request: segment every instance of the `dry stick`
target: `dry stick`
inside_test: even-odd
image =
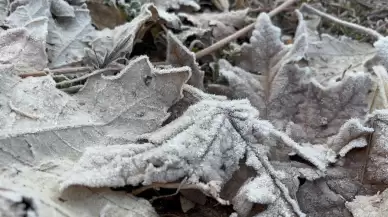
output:
[[[329,20],[337,23],[346,27],[354,29],[356,31],[367,34],[373,36],[378,39],[384,37],[383,35],[372,29],[353,23],[348,22],[340,19],[328,14],[318,10],[309,5],[305,3],[303,3],[300,9],[301,11],[304,10],[314,14],[318,15]]]
[[[57,83],[56,86],[57,87],[59,87],[65,85],[72,84],[72,83],[81,81],[86,79],[92,76],[96,75],[109,71],[115,71],[123,69],[121,68],[104,68],[102,69],[96,70],[89,74],[84,75],[77,78],[71,80],[67,80],[62,82]]]
[[[231,35],[221,40],[202,50],[196,53],[196,58],[198,59],[203,57],[211,53],[212,53],[226,45],[232,41],[237,39],[245,35],[250,31],[254,29],[255,23],[253,23],[243,28]],[[272,17],[276,15],[288,7],[292,4],[298,1],[299,0],[286,0],[285,2],[274,9],[267,14],[271,17]]]
[[[153,198],[148,201],[152,203],[153,203],[153,201],[160,199],[174,196],[178,194],[182,187],[185,183],[187,179],[187,177],[183,179],[178,187],[175,192],[175,193],[167,195],[160,196],[156,197],[153,197]]]
[[[92,68],[90,67],[72,67],[68,68],[50,69],[46,70],[29,73],[22,74],[18,75],[22,78],[25,78],[31,76],[36,77],[41,76],[45,76],[49,73],[58,74],[68,74],[84,72],[92,71]]]
[[[197,189],[199,188],[195,185],[191,184],[182,184],[182,182],[180,183],[153,183],[150,185],[144,186],[132,191],[131,194],[136,196],[145,191],[149,189],[159,188],[176,189]]]

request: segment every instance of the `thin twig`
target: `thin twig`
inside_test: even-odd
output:
[[[152,203],[153,203],[153,201],[164,198],[171,197],[177,195],[180,191],[182,187],[185,183],[187,179],[187,177],[183,179],[180,184],[176,190],[173,194],[166,195],[155,197],[153,197],[153,198],[148,201]]]
[[[25,78],[31,76],[36,77],[41,76],[45,76],[49,74],[49,73],[56,74],[70,74],[83,72],[87,72],[92,71],[92,68],[90,67],[71,67],[67,68],[51,69],[29,73],[20,74],[19,76],[22,78]]]
[[[344,26],[350,28],[354,29],[356,31],[367,34],[374,37],[378,39],[384,37],[383,35],[372,29],[353,23],[348,22],[335,17],[324,12],[320,11],[305,3],[303,3],[300,10],[302,11],[304,10],[309,12],[320,16],[334,22]]]
[[[96,75],[109,71],[117,71],[122,69],[120,68],[104,68],[102,69],[96,70],[89,74],[84,75],[77,78],[71,80],[67,80],[62,82],[57,83],[56,86],[56,87],[60,87],[61,86],[70,84],[84,80],[92,76]]]
[[[199,188],[195,185],[191,184],[183,184],[182,186],[182,183],[153,183],[150,185],[144,186],[135,190],[134,190],[130,193],[135,196],[149,189],[161,188],[172,189],[197,189]]]
[[[266,12],[266,13],[271,11],[271,8],[251,8],[250,7],[249,12],[253,13],[257,13]],[[295,7],[287,7],[289,8],[284,8],[283,12],[284,11],[291,11],[295,10]]]
[[[202,50],[196,53],[196,58],[198,59],[203,57],[209,54],[214,52],[219,49],[223,47],[232,41],[237,39],[245,35],[255,27],[255,23],[252,23],[247,26],[243,28],[231,35],[221,40]],[[287,8],[292,4],[298,1],[299,0],[286,0],[285,2],[274,9],[267,14],[271,17],[272,17],[276,15],[282,11]]]

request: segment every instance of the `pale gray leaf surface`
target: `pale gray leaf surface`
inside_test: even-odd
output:
[[[97,76],[90,78],[82,91],[78,95],[70,96],[55,88],[55,83],[51,77],[30,77],[22,79],[16,76],[12,65],[1,65],[0,96],[1,107],[0,111],[1,121],[5,123],[0,127],[0,186],[9,186],[11,182],[19,189],[24,189],[39,197],[49,208],[46,216],[111,216],[113,210],[117,210],[114,216],[125,216],[126,210],[134,213],[129,216],[155,216],[155,213],[148,203],[142,205],[138,199],[112,192],[100,193],[93,190],[83,189],[65,193],[64,202],[59,197],[63,199],[63,194],[57,191],[58,177],[72,166],[74,160],[78,159],[86,147],[95,146],[106,146],[112,144],[122,144],[130,141],[123,135],[114,133],[120,130],[128,131],[133,136],[148,132],[157,129],[168,116],[167,109],[182,97],[182,86],[188,79],[190,75],[190,69],[186,67],[158,70],[154,69],[146,56],[134,60],[119,74],[111,77]],[[124,127],[128,126],[127,130],[118,126]]]
[[[233,205],[239,216],[251,216],[250,210],[255,203],[265,205],[269,206],[262,212],[258,213],[255,217],[284,216],[305,216],[305,214],[300,210],[292,190],[299,184],[295,176],[294,182],[291,185],[286,179],[293,178],[288,174],[289,172],[275,170],[264,156],[258,158],[262,162],[256,162],[253,160],[248,164],[257,170],[261,175],[253,179],[249,180],[242,186],[233,199]]]
[[[370,97],[372,101],[370,103],[370,112],[381,109],[385,109],[388,108],[388,73],[386,69],[383,65],[372,66],[372,71],[374,72],[375,76],[373,76],[375,83],[374,93],[370,95],[374,97]]]
[[[200,9],[200,6],[197,0],[171,0],[167,1],[163,0],[145,0],[155,4],[157,7],[165,10],[170,9],[178,9],[182,6],[186,6],[190,7],[194,10],[196,11]]]
[[[374,58],[376,62],[380,63],[382,65],[387,69],[388,69],[388,37],[384,37],[379,39],[374,43],[374,47],[376,48],[376,54]]]
[[[89,15],[89,11],[84,4],[82,7],[74,8],[75,17],[64,17],[58,20],[49,19],[49,34],[47,39],[48,47],[48,54],[50,62],[49,65],[51,67],[58,67],[69,64],[75,62],[81,61],[84,57],[85,53],[84,49],[88,47],[88,43],[94,39],[96,31],[93,27],[91,23],[91,18]]]
[[[305,84],[308,77],[308,70],[291,64],[284,65],[282,70],[278,73],[271,86],[266,86],[261,82],[265,79],[261,76],[249,73],[238,67],[233,67],[230,63],[225,60],[219,60],[219,67],[220,73],[228,82],[230,91],[228,96],[234,99],[248,98],[254,106],[260,110],[260,114],[262,118],[270,120],[278,127],[281,129],[299,112],[298,107],[304,100],[304,92],[307,92],[307,85]]]
[[[5,20],[8,15],[9,9],[9,0],[1,0],[0,3],[0,24],[3,25]]]
[[[168,70],[156,71],[152,67],[146,57],[140,57],[131,63],[120,73],[114,77],[104,77],[96,76],[88,81],[85,87],[79,94],[72,97],[61,91],[56,89],[54,81],[50,77],[30,78],[20,80],[9,75],[12,68],[4,67],[1,82],[7,82],[2,89],[1,100],[3,104],[0,111],[4,124],[1,129],[1,140],[0,165],[6,165],[12,163],[21,163],[25,165],[33,165],[47,158],[62,157],[76,159],[85,147],[97,145],[110,145],[116,137],[126,140],[137,135],[157,129],[168,116],[167,109],[181,98],[182,86],[189,77],[190,69],[186,67]],[[123,130],[127,134],[120,134]],[[17,153],[26,153],[21,156]]]
[[[356,140],[360,138],[360,137],[364,139],[365,142],[365,136],[369,135],[374,132],[374,128],[366,127],[364,125],[361,120],[353,118],[354,119],[350,119],[344,124],[343,124],[336,135],[328,139],[327,143],[330,148],[337,153],[342,153],[339,155],[343,156],[348,152],[350,147],[345,147],[354,140]]]
[[[174,66],[188,66],[192,69],[192,74],[188,82],[191,85],[200,89],[204,89],[204,76],[205,72],[201,70],[195,58],[195,54],[188,49],[170,30],[167,34],[167,53],[166,62]]]
[[[281,34],[280,29],[272,24],[268,15],[262,12],[256,21],[256,26],[250,39],[250,44],[243,44],[241,51],[241,56],[236,60],[241,68],[259,74],[259,76],[254,76],[249,74],[243,70],[232,66],[227,61],[220,61],[220,72],[227,80],[232,87],[231,93],[235,94],[234,98],[250,97],[251,102],[260,110],[262,118],[272,120],[276,126],[282,128],[297,111],[296,107],[303,101],[303,94],[306,90],[306,86],[302,85],[303,81],[308,79],[309,70],[290,63],[302,59],[307,48],[307,34],[302,32],[304,24],[303,20],[300,20],[300,26],[298,32],[298,37],[293,45],[289,46],[284,45],[280,38]]]
[[[381,193],[379,193],[375,195],[358,195],[350,202],[346,202],[346,206],[348,210],[352,213],[353,217],[362,217],[366,216],[371,217],[383,217],[388,215],[388,190],[385,190]]]
[[[190,76],[190,68],[184,67],[160,70],[153,67],[149,60],[145,55],[131,61],[119,74],[112,76],[95,76],[89,79],[83,89],[74,96],[84,109],[95,116],[97,121],[109,124],[110,128],[120,135],[128,134],[132,132],[136,132],[140,133],[137,129],[144,129],[145,133],[156,129],[169,115],[167,111],[169,107],[178,101],[182,96],[182,85],[187,81]]]
[[[16,74],[13,65],[9,64],[5,65],[1,64],[0,67],[0,79],[1,83],[0,88],[0,104],[2,105],[6,105],[9,103],[10,91],[14,86],[21,82],[21,78],[15,75]],[[15,117],[11,115],[11,109],[7,106],[2,106],[0,110],[0,130],[2,130],[10,127],[13,125],[14,119]]]
[[[328,137],[336,134],[340,126],[342,126],[345,122],[351,118],[364,118],[369,110],[368,103],[368,93],[373,84],[371,79],[368,74],[362,73],[357,73],[355,74],[346,76],[344,79],[339,82],[332,83],[327,86],[323,86],[313,80],[309,84],[308,91],[305,96],[305,101],[298,106],[299,112],[295,117],[294,122],[303,128],[307,135],[306,140],[311,141],[325,143]]]
[[[92,48],[86,48],[85,53],[86,51],[87,61],[91,61],[91,63],[97,67],[105,67],[119,58],[125,57],[126,54],[130,54],[134,45],[135,36],[145,23],[151,19],[152,15],[151,11],[149,9],[150,5],[147,4],[143,6],[140,14],[129,22],[111,29],[106,28],[100,31],[96,32],[96,38],[90,43]]]
[[[8,25],[13,28],[16,27],[22,27],[33,20],[40,17],[49,17],[51,16],[50,11],[50,2],[47,0],[35,0],[31,1],[14,1],[11,5],[11,14],[7,17],[6,21],[6,25]]]
[[[75,17],[75,15],[73,7],[69,5],[69,3],[64,0],[50,0],[50,9],[51,13],[57,17]]]
[[[189,22],[195,27],[203,30],[208,28],[212,33],[213,37],[217,40],[223,39],[233,33],[247,25],[248,21],[247,20],[248,8],[243,10],[231,11],[227,11],[220,13],[202,13],[198,14],[180,13],[178,15],[181,19],[185,19]],[[185,31],[190,31],[190,29]]]
[[[257,116],[257,111],[251,107],[247,101],[226,102],[220,101],[209,101],[205,100],[189,108],[182,116],[163,128],[149,135],[141,136],[151,143],[117,146],[107,149],[88,149],[68,178],[64,178],[63,186],[81,184],[95,187],[100,186],[122,186],[126,184],[135,185],[140,183],[147,184],[154,182],[163,182],[174,181],[184,176],[188,176],[194,181],[198,181],[200,177],[206,182],[213,180],[226,180],[238,166],[238,162],[243,156],[247,144],[240,135],[239,130],[248,130],[252,127],[246,126],[243,120],[238,117],[238,113],[252,117]],[[235,118],[228,115],[228,110],[236,112]],[[220,170],[223,164],[224,170]],[[117,169],[122,168],[123,172]]]
[[[40,70],[44,69],[47,65],[47,56],[45,50],[45,41],[40,38],[37,38],[38,34],[31,35],[30,32],[33,32],[31,27],[28,31],[28,29],[24,28],[17,28],[13,29],[9,29],[6,31],[0,33],[0,64],[13,64],[18,71],[24,72],[32,70]],[[44,29],[40,31],[44,34]]]
[[[76,217],[80,216],[87,217],[103,216],[110,217],[154,217],[158,216],[149,202],[143,199],[137,198],[123,192],[114,192],[106,188],[96,189],[78,188],[70,189],[65,192],[58,192],[58,177],[70,167],[72,163],[56,159],[53,161],[31,168],[23,166],[19,166],[15,168],[10,167],[6,168],[2,168],[0,174],[1,178],[0,183],[0,188],[10,188],[16,191],[22,192],[25,196],[31,198],[36,205],[36,212],[38,217],[50,217],[54,216],[63,217]]]
[[[356,73],[360,71],[364,71],[364,64],[368,59],[372,58],[376,51],[369,43],[364,43],[356,41],[346,37],[336,38],[326,34],[321,34],[321,40],[309,41],[308,49],[306,53],[306,57],[309,67],[313,70],[314,76],[321,84],[326,85],[334,80],[338,80],[343,79],[344,75]]]
[[[388,184],[388,164],[386,156],[388,152],[387,144],[388,138],[388,110],[384,109],[385,110],[378,110],[371,114],[369,118],[369,123],[370,127],[374,128],[375,132],[373,133],[371,143],[369,148],[369,152],[367,165],[364,179],[369,183],[375,183]]]
[[[258,73],[266,78],[263,84],[270,89],[270,86],[273,80],[277,75],[283,65],[291,61],[300,61],[304,56],[308,46],[307,37],[307,33],[302,34],[299,30],[297,37],[292,45],[284,45],[281,39],[281,30],[272,24],[269,16],[265,13],[261,13],[258,17],[249,44],[244,43],[241,48],[241,56],[237,58],[238,66],[250,72]],[[303,20],[299,20],[299,24],[304,25]],[[301,30],[304,28],[298,28]]]

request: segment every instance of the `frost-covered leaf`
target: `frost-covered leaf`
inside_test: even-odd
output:
[[[237,67],[232,67],[229,63],[224,60],[220,60],[220,73],[228,80],[229,86],[229,97],[236,98],[248,98],[252,103],[262,111],[261,116],[268,119],[281,129],[285,127],[290,121],[293,122],[291,134],[299,141],[314,142],[324,142],[329,137],[336,134],[339,127],[352,117],[364,117],[368,110],[368,106],[367,102],[368,92],[372,85],[372,81],[368,75],[362,73],[346,76],[342,81],[334,83],[329,86],[324,87],[314,80],[306,81],[303,77],[306,70],[290,64],[284,66],[284,71],[288,72],[288,75],[278,74],[277,81],[273,87],[273,92],[271,98],[266,102],[264,96],[267,90],[261,85],[259,77],[249,73]]]
[[[247,19],[247,15],[249,11],[247,8],[243,10],[233,11],[227,11],[220,13],[203,13],[197,14],[179,13],[178,16],[182,19],[186,20],[191,23],[195,27],[204,30],[208,29],[212,32],[212,36],[217,40],[222,39],[232,34],[238,30],[244,27],[248,23]],[[189,29],[185,31],[193,31]]]
[[[309,41],[308,49],[306,53],[306,57],[309,67],[313,69],[314,76],[321,84],[326,85],[332,81],[342,79],[344,75],[356,73],[360,71],[364,71],[364,63],[374,55],[376,51],[369,43],[364,43],[353,40],[344,36],[338,38],[325,34],[320,35],[321,40]]]
[[[272,24],[269,16],[265,13],[261,13],[257,19],[254,30],[250,39],[250,44],[244,43],[241,49],[241,55],[237,60],[239,66],[248,71],[260,74],[264,77],[263,86],[265,85],[266,89],[271,89],[271,85],[278,73],[282,71],[282,66],[287,63],[294,61],[298,61],[303,58],[308,47],[307,37],[307,33],[298,32],[298,38],[295,39],[293,44],[289,45],[284,45],[280,38],[281,36],[281,30]],[[303,20],[299,20],[299,24],[304,25]],[[303,19],[301,15],[299,19]],[[302,30],[304,28],[298,28]]]
[[[375,183],[388,184],[388,164],[386,156],[388,152],[387,143],[388,139],[387,137],[388,133],[387,129],[388,123],[388,110],[384,109],[385,110],[378,110],[373,113],[369,119],[369,125],[374,128],[374,132],[372,138],[369,149],[368,159],[366,163],[365,173],[364,177],[364,181],[368,183]]]
[[[85,52],[89,61],[94,65],[101,68],[105,67],[109,64],[118,59],[125,57],[126,54],[130,54],[134,45],[134,41],[136,36],[138,32],[143,26],[146,22],[150,20],[153,15],[149,9],[152,5],[147,4],[142,7],[142,10],[140,14],[130,22],[116,27],[112,30],[113,29],[105,29],[96,33],[97,35],[95,39],[91,43],[91,48],[86,48]]]
[[[271,177],[271,181],[279,197],[273,207],[280,206],[279,210],[285,210],[289,213],[297,212],[298,216],[302,216],[296,202],[287,195],[288,191],[278,174],[270,164],[266,156],[268,149],[279,142],[291,147],[302,156],[320,169],[325,170],[325,164],[316,157],[304,152],[302,148],[283,133],[279,132],[266,121],[258,120],[258,112],[251,106],[247,100],[235,101],[222,101],[214,100],[203,100],[189,108],[182,116],[160,129],[152,133],[143,135],[139,138],[144,143],[138,144],[118,145],[106,147],[96,147],[87,149],[74,169],[64,177],[61,186],[65,189],[70,186],[78,185],[93,187],[100,187],[104,186],[115,187],[127,185],[136,186],[140,184],[149,185],[155,182],[173,182],[188,176],[188,182],[195,185],[206,186],[214,182],[219,182],[220,189],[209,193],[212,197],[219,198],[219,192],[225,183],[239,167],[239,163],[245,156],[249,154],[246,164],[255,168],[257,174],[267,174]],[[257,142],[266,146],[253,144]]]
[[[0,188],[9,188],[22,193],[24,197],[30,199],[24,201],[32,203],[35,207],[30,207],[30,211],[34,208],[37,215],[33,217],[50,217],[54,216],[61,217],[76,217],[80,216],[89,217],[101,216],[118,217],[154,217],[158,216],[149,202],[143,199],[134,197],[123,192],[114,192],[108,189],[94,189],[78,188],[62,193],[58,191],[58,176],[67,169],[66,167],[72,164],[67,164],[57,159],[55,161],[44,165],[40,165],[35,168],[28,168],[24,166],[19,166],[15,168],[2,168],[0,174],[1,178],[0,183]]]
[[[339,127],[351,118],[362,118],[368,113],[368,95],[373,83],[369,75],[361,72],[348,74],[341,80],[330,82],[324,86],[318,82],[314,75],[314,69],[306,67],[301,67],[294,63],[305,57],[307,45],[304,23],[300,15],[300,23],[296,35],[295,43],[291,45],[284,45],[280,40],[280,29],[272,25],[267,15],[261,15],[258,19],[257,29],[255,29],[251,38],[251,44],[245,44],[242,48],[242,56],[239,63],[242,67],[259,73],[259,75],[251,74],[238,67],[234,67],[225,60],[219,60],[219,72],[228,82],[227,92],[230,98],[248,98],[260,111],[261,117],[269,120],[280,129],[285,129],[292,121],[291,133],[298,142],[325,143],[327,138],[336,134]],[[210,85],[211,89],[225,88],[221,85]],[[303,60],[298,63],[303,66]]]
[[[28,29],[24,28],[17,28],[4,31],[0,33],[0,64],[13,64],[17,70],[21,72],[25,72],[31,70],[41,70],[47,66],[47,56],[45,50],[45,43],[44,39],[38,38],[38,34],[45,36],[45,32],[43,28],[39,33],[34,33],[30,27],[28,31]],[[47,24],[47,19],[42,21]]]
[[[379,193],[375,195],[370,196],[366,196],[360,195],[356,196],[355,199],[350,202],[346,202],[346,206],[351,212],[354,217],[362,217],[366,216],[371,217],[383,217],[388,215],[388,190],[385,190],[381,193]]]
[[[198,4],[198,0],[171,0],[167,1],[163,0],[147,0],[150,2],[154,3],[157,7],[165,10],[170,9],[178,9],[183,6],[187,6],[192,8],[192,9],[196,11],[200,9],[200,5]]]
[[[262,12],[256,21],[256,27],[250,40],[250,44],[244,44],[241,49],[241,56],[237,61],[239,66],[246,70],[258,73],[260,74],[256,78],[244,71],[233,67],[225,61],[220,62],[220,72],[228,81],[232,88],[236,88],[236,97],[250,96],[255,99],[250,100],[259,109],[263,118],[271,120],[279,119],[283,122],[295,114],[295,108],[301,101],[303,97],[301,95],[306,89],[301,85],[310,72],[305,68],[300,68],[289,63],[291,62],[298,61],[302,59],[307,48],[306,34],[298,33],[298,37],[293,45],[289,46],[284,45],[280,38],[280,29],[272,24],[268,15]],[[284,126],[284,123],[274,124]],[[243,91],[237,91],[238,88]],[[257,93],[252,95],[255,91]],[[245,82],[246,79],[249,83]]]
[[[140,57],[132,62],[116,76],[104,77],[96,76],[90,79],[82,90],[72,97],[55,88],[55,83],[51,78],[45,77],[20,79],[9,74],[13,69],[4,67],[2,73],[2,101],[5,106],[1,107],[0,113],[4,118],[1,130],[2,140],[1,164],[21,161],[28,165],[33,164],[44,156],[48,157],[65,155],[76,157],[83,148],[92,145],[107,145],[112,138],[106,135],[114,136],[118,131],[128,132],[126,135],[118,134],[122,138],[129,134],[136,135],[154,130],[159,127],[168,116],[167,109],[181,97],[181,88],[190,75],[187,67],[160,71],[153,68],[146,57]],[[24,156],[17,156],[23,150],[27,151],[28,155]],[[68,148],[67,153],[62,153],[63,146]],[[29,140],[28,145],[24,143],[22,138]],[[21,144],[14,149],[13,143]],[[36,150],[30,153],[29,146]],[[44,144],[49,145],[50,149],[45,148]],[[81,144],[77,144],[81,140],[86,140]]]
[[[375,86],[374,90],[371,94],[370,112],[381,109],[387,109],[388,107],[388,74],[386,69],[381,65],[377,65],[372,67],[373,71],[376,76],[374,78],[375,82]]]
[[[51,77],[30,77],[22,79],[15,75],[14,67],[10,65],[1,65],[0,88],[0,119],[2,123],[0,127],[0,186],[10,186],[11,182],[15,187],[38,197],[48,204],[50,212],[43,216],[127,216],[126,211],[134,212],[130,216],[155,216],[155,213],[148,203],[120,193],[114,193],[108,190],[104,193],[97,190],[80,189],[62,194],[58,191],[58,176],[67,171],[78,158],[86,147],[127,143],[132,138],[117,131],[127,132],[134,136],[157,129],[168,116],[168,108],[181,98],[182,86],[188,79],[190,75],[190,69],[185,67],[160,70],[153,68],[147,57],[142,56],[134,60],[118,74],[113,76],[95,76],[89,79],[83,89],[77,94],[70,96],[55,88],[55,83]]]
[[[2,71],[1,99],[2,105],[0,112],[2,118],[0,163],[2,165],[18,162],[28,165],[38,162],[42,159],[65,155],[75,160],[84,147],[95,145],[107,145],[116,137],[125,138],[154,130],[159,127],[168,116],[167,109],[181,97],[181,88],[183,84],[189,77],[189,68],[184,68],[158,71],[150,67],[147,57],[142,57],[130,63],[121,73],[113,77],[95,77],[90,79],[82,91],[72,97],[55,88],[55,83],[51,78],[47,77],[20,79],[9,74],[13,69],[5,66]],[[19,157],[20,152],[27,153]]]
[[[26,25],[28,23],[37,18],[44,17],[50,17],[50,2],[47,0],[34,0],[32,1],[14,1],[11,5],[11,14],[7,17],[6,21],[6,25],[10,26],[11,27],[22,27]]]
[[[189,84],[200,89],[204,88],[203,82],[205,73],[200,68],[196,61],[195,54],[188,49],[172,32],[167,32],[167,53],[166,62],[175,66],[189,66],[192,70],[192,75],[188,83]]]
[[[0,24],[3,25],[6,18],[8,14],[9,10],[9,0],[1,0],[0,3]]]
[[[190,68],[184,67],[161,70],[154,68],[147,57],[143,56],[132,61],[118,74],[114,76],[96,76],[89,79],[86,85],[75,97],[85,110],[94,115],[98,121],[110,124],[122,136],[135,132],[139,133],[138,129],[143,129],[148,132],[156,129],[169,116],[167,110],[173,104],[182,97],[182,85],[187,81],[190,76]],[[96,95],[93,97],[89,96]]]
[[[375,60],[373,62],[377,65],[378,63],[382,65],[387,69],[388,69],[388,37],[381,37],[383,38],[379,38],[374,44],[375,49],[376,47],[376,54],[373,59]]]
[[[336,135],[330,138],[327,143],[330,148],[337,153],[342,157],[353,148],[361,148],[367,146],[366,136],[374,132],[374,128],[365,127],[359,119],[350,119],[343,125],[341,127]]]
[[[58,67],[83,60],[85,54],[84,49],[88,47],[88,43],[92,41],[95,36],[96,31],[91,24],[91,19],[89,15],[89,11],[84,4],[82,7],[78,7],[74,8],[75,17],[65,17],[61,19],[56,20],[50,19],[49,26],[49,34],[47,40],[48,45],[49,67]]]

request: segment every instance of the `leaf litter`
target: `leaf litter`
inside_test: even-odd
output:
[[[386,160],[387,98],[386,87],[387,71],[386,38],[382,36],[372,45],[355,41],[344,36],[318,35],[305,18],[309,12],[296,9],[292,13],[299,19],[291,44],[281,41],[282,30],[273,23],[270,13],[258,13],[248,42],[233,42],[238,55],[222,56],[217,52],[210,58],[196,55],[191,47],[186,47],[187,39],[204,44],[222,39],[231,34],[239,34],[239,30],[253,20],[249,9],[235,10],[232,5],[214,1],[213,9],[202,14],[203,6],[200,1],[137,1],[141,7],[130,14],[127,10],[137,4],[120,1],[109,1],[130,18],[128,22],[109,28],[95,29],[88,7],[88,1],[42,0],[32,1],[1,1],[0,64],[0,216],[160,216],[155,200],[162,201],[179,194],[178,201],[186,215],[205,208],[211,200],[223,206],[211,208],[212,213],[225,206],[222,216],[363,216],[386,216]],[[153,62],[152,52],[138,52],[139,43],[155,43],[155,35],[163,35],[166,45],[164,62]],[[192,32],[207,31],[213,25],[218,28],[205,40]],[[188,196],[189,190],[209,198],[205,200]],[[160,195],[164,189],[177,189],[173,195]],[[152,189],[153,199],[141,198]],[[193,26],[181,25],[188,20],[192,21]],[[75,88],[71,95],[64,88]],[[132,187],[127,191],[111,190]],[[225,215],[226,207],[233,209]],[[212,65],[214,71],[205,65]]]

